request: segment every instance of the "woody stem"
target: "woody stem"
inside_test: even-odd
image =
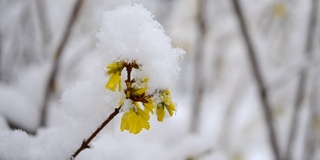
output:
[[[89,138],[84,140],[79,148],[73,154],[69,159],[71,160],[75,158],[80,152],[87,148],[91,148],[89,146],[90,143],[104,127],[118,114],[119,114],[120,110],[122,106],[122,105],[117,108],[115,108],[114,112],[110,114],[108,118],[93,132]],[[127,76],[127,80],[125,80],[127,86],[127,90],[126,88],[125,93],[126,93],[128,89],[131,90],[131,85],[127,84],[130,83],[131,83],[131,74],[132,68],[134,68],[136,64],[134,62],[132,63],[126,64]]]
[[[110,114],[108,118],[93,132],[89,138],[83,141],[81,145],[77,150],[69,159],[69,160],[73,160],[81,151],[87,148],[90,148],[89,145],[91,141],[92,141],[94,137],[96,137],[99,132],[114,118],[118,113],[119,115],[119,111],[122,106],[117,107],[119,108],[115,108],[114,112]]]

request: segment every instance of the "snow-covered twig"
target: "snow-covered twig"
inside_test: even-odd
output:
[[[79,148],[74,153],[70,158],[70,160],[74,159],[81,151],[87,148],[91,148],[89,146],[90,143],[105,126],[118,114],[120,113],[120,110],[122,106],[121,104],[119,107],[115,108],[114,112],[110,114],[106,120],[90,135],[90,137],[83,141],[83,142]],[[132,69],[136,64],[131,65],[131,62],[130,64],[125,66],[127,73],[127,77],[126,82],[130,82],[132,81],[131,76]],[[131,90],[132,89],[130,83],[126,83],[127,90]]]

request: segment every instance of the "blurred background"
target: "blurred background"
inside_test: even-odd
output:
[[[103,12],[128,2],[140,3],[154,14],[154,18],[162,24],[167,35],[171,36],[173,46],[183,48],[186,52],[181,63],[182,70],[173,90],[173,95],[178,107],[177,114],[163,123],[151,122],[151,130],[136,136],[118,131],[119,117],[115,121],[115,125],[108,128],[110,132],[104,132],[99,140],[94,142],[95,148],[82,156],[91,159],[117,159],[210,160],[320,160],[320,90],[319,81],[320,47],[319,0],[141,0],[0,0],[0,132],[16,129],[21,129],[36,137],[39,129],[45,129],[58,124],[59,118],[59,99],[64,90],[85,77],[100,59],[95,44],[95,35],[99,27]]]

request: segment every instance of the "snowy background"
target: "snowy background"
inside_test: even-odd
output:
[[[114,9],[120,5],[132,2],[140,3],[155,15],[154,19],[161,23],[167,35],[171,37],[173,47],[179,47],[187,52],[180,64],[182,69],[171,90],[178,109],[176,115],[159,124],[153,116],[150,123],[151,129],[135,135],[120,131],[120,122],[121,116],[117,116],[95,139],[91,145],[91,149],[84,150],[76,159],[83,160],[128,160],[263,160],[279,159],[276,152],[285,160],[320,160],[320,105],[319,99],[320,23],[319,0],[238,0],[244,17],[259,68],[258,72],[264,83],[258,83],[255,75],[239,21],[239,16],[234,7],[234,1],[229,0],[55,0],[0,0],[0,160],[41,159],[49,159],[56,160],[68,158],[80,145],[84,137],[88,137],[113,110],[109,106],[115,105],[96,98],[107,93],[90,80],[100,75],[95,72],[101,60],[99,55],[101,51],[96,46],[96,35],[102,21],[103,12]]]

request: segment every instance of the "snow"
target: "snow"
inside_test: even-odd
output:
[[[141,5],[135,4],[126,4],[126,5],[119,7],[112,11],[105,12],[103,16],[102,24],[97,35],[98,42],[97,45],[101,48],[102,58],[102,64],[106,66],[116,61],[120,61],[124,60],[129,62],[134,61],[141,65],[141,70],[142,74],[149,78],[149,91],[153,91],[157,89],[165,89],[172,85],[172,83],[180,70],[178,65],[178,61],[184,53],[184,51],[178,48],[171,48],[171,39],[165,35],[162,25],[153,19],[153,15]]]
[[[125,5],[113,11],[106,13],[103,25],[98,34],[100,40],[100,44],[105,46],[105,58],[101,58],[102,64],[96,64],[86,78],[81,81],[77,82],[72,86],[65,90],[61,97],[59,108],[60,108],[59,119],[64,119],[64,121],[50,128],[44,128],[38,131],[35,137],[27,135],[24,131],[16,130],[0,136],[0,159],[53,159],[67,159],[77,149],[84,139],[88,137],[111,113],[118,106],[119,100],[124,96],[120,93],[109,91],[104,87],[109,77],[105,76],[105,65],[121,58],[124,60],[135,60],[142,66],[141,71],[145,73],[151,80],[150,86],[160,88],[167,88],[175,75],[179,69],[177,60],[184,52],[179,49],[171,49],[170,40],[165,34],[159,23],[152,19],[152,15],[140,5],[135,4],[133,5]],[[10,88],[1,87],[3,95],[1,97],[4,102],[11,102],[11,104],[1,103],[4,105],[19,106],[15,113],[11,109],[2,113],[13,113],[12,119],[18,115],[20,119],[35,118],[39,118],[39,115],[29,115],[38,112],[26,109],[33,108],[28,106],[24,109],[18,105],[32,104],[18,92],[11,91]],[[106,43],[111,36],[117,43],[121,41],[124,48],[130,50],[137,46],[142,49],[136,49],[133,53],[124,52],[123,54],[119,52],[121,48],[114,43]],[[29,119],[29,121],[23,121],[29,124],[39,122],[39,119]],[[19,98],[20,101],[4,101],[8,98]],[[153,38],[155,39],[152,43],[148,42]],[[9,107],[0,107],[3,110]],[[19,143],[19,147],[13,147]],[[151,49],[156,49],[153,53]],[[163,78],[158,78],[160,74]],[[136,40],[135,37],[141,37]],[[114,45],[114,48],[109,47]]]
[[[50,102],[48,110],[48,127],[37,129],[47,74],[51,59],[42,61],[43,57],[51,58],[51,53],[38,53],[39,44],[27,37],[34,32],[25,35],[20,20],[24,8],[23,1],[14,1],[8,6],[9,1],[0,1],[1,14],[0,35],[1,70],[0,85],[0,159],[9,160],[67,159],[81,144],[119,104],[119,100],[124,96],[119,93],[106,90],[104,86],[108,79],[104,72],[105,68],[109,63],[119,60],[135,60],[144,67],[133,72],[135,78],[143,78],[150,76],[151,88],[170,88],[177,110],[174,116],[159,124],[153,115],[150,120],[150,130],[134,135],[120,131],[121,113],[90,143],[91,148],[80,153],[76,160],[94,159],[137,160],[168,160],[172,159],[183,160],[190,158],[202,160],[228,160],[232,159],[265,160],[274,159],[268,138],[268,134],[247,55],[235,16],[229,1],[208,1],[206,19],[208,30],[205,36],[203,67],[204,90],[198,130],[195,134],[190,132],[192,118],[193,72],[194,52],[198,30],[196,19],[198,0],[177,0],[173,1],[153,0],[120,0],[98,0],[86,1],[64,51],[57,78],[57,95],[63,93],[59,100],[54,99]],[[301,67],[308,66],[316,73],[319,69],[302,57],[310,7],[309,2],[302,0],[292,1],[282,1],[289,13],[285,22],[280,19],[273,19],[272,6],[280,1],[268,0],[258,1],[244,0],[241,2],[257,54],[270,97],[281,152],[285,152],[291,117],[298,74]],[[52,27],[53,45],[57,43],[63,32],[74,1],[47,1],[50,26]],[[300,114],[299,129],[294,147],[294,159],[298,160],[302,158],[306,136],[306,129],[311,115],[308,106],[309,93]],[[24,131],[10,129],[8,122],[21,126],[25,131],[37,131],[36,135],[29,135]],[[22,53],[28,43],[37,52],[31,55]],[[180,60],[182,61],[182,72],[175,83]],[[187,51],[182,60],[182,50],[174,48],[180,47]],[[319,159],[319,147],[314,158]],[[134,4],[129,2],[140,2],[144,5]],[[125,113],[129,106],[120,110]],[[20,41],[13,44],[12,38]],[[20,44],[25,40],[30,40],[26,44]],[[317,56],[313,61],[317,66]],[[99,47],[94,46],[97,41]]]
[[[40,121],[40,117],[43,97],[42,95],[45,82],[46,73],[48,69],[48,65],[44,64],[42,65],[37,65],[27,69],[23,69],[21,73],[16,74],[17,80],[8,84],[0,83],[0,112],[6,117],[14,124],[19,126],[23,126],[26,131],[34,132],[39,125]]]

